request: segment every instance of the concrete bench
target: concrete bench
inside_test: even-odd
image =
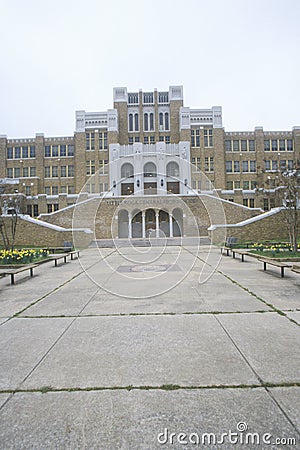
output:
[[[57,267],[58,265],[58,261],[61,259],[63,259],[65,264],[66,262],[67,264],[67,255],[68,257],[69,253],[64,253],[62,254],[56,254],[50,255],[48,256],[49,260],[55,261],[54,262],[54,266]]]
[[[298,273],[300,274],[300,265],[293,265],[291,269],[293,272]]]
[[[241,261],[244,262],[244,259],[245,255],[249,253],[247,250],[237,249],[231,249],[232,253],[233,259],[235,259],[235,255],[237,254],[241,256]]]
[[[72,261],[74,258],[75,257],[79,258],[80,255],[80,251],[78,250],[75,250],[68,252],[68,255],[70,255]]]
[[[11,279],[11,284],[15,284],[15,275],[17,274],[25,271],[28,270],[30,271],[30,276],[33,277],[33,269],[38,266],[35,264],[31,264],[29,265],[23,266],[19,268],[15,268],[4,270],[6,271],[1,272],[1,276],[3,276],[10,275]]]
[[[272,265],[281,269],[281,277],[284,277],[284,269],[287,268],[291,268],[291,263],[287,263],[278,261],[274,261],[267,259],[262,258],[258,258],[259,261],[263,262],[263,268],[265,272],[267,269],[267,264]]]

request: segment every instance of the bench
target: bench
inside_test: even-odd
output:
[[[72,261],[74,258],[75,257],[79,258],[80,254],[80,251],[78,250],[75,250],[71,251],[67,254],[70,255]]]
[[[281,270],[281,277],[284,277],[284,269],[287,268],[291,268],[291,264],[289,263],[282,262],[278,261],[274,261],[267,259],[262,258],[258,258],[259,261],[263,262],[263,270],[266,271],[267,269],[267,264],[269,264],[280,268]]]
[[[232,248],[226,246],[222,246],[224,247],[221,247],[221,254],[223,255],[224,252],[226,252],[226,256],[229,256],[229,252],[232,251]]]
[[[247,253],[248,255],[248,251],[247,250],[235,249],[231,249],[232,253],[233,259],[235,259],[235,254],[241,255],[241,261],[244,262],[244,258]]]
[[[35,264],[31,264],[29,265],[23,266],[19,268],[8,269],[2,272],[1,271],[1,276],[3,276],[10,275],[11,279],[11,284],[15,284],[15,275],[24,271],[29,270],[30,272],[30,276],[33,277],[33,269],[38,266]]]
[[[64,259],[64,263],[67,263],[67,259],[68,253],[64,254],[56,254],[50,255],[48,256],[49,260],[54,260],[54,266],[57,267],[57,261],[61,259]]]
[[[300,265],[293,265],[291,269],[293,272],[298,273],[300,274]]]

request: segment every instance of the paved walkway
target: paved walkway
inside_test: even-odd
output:
[[[264,449],[300,449],[300,381],[299,370],[300,276],[288,270],[283,280],[276,266],[264,273],[261,263],[247,257],[245,262],[221,255],[218,249],[202,245],[199,249],[193,247],[90,249],[83,251],[80,259],[54,268],[52,263],[38,267],[32,280],[24,273],[16,276],[16,286],[9,285],[9,278],[0,279],[0,449],[157,449],[161,448]]]

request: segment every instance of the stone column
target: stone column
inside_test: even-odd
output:
[[[146,212],[144,211],[142,211],[142,238],[144,239],[146,236],[146,225],[145,218]]]
[[[128,214],[128,238],[131,239],[132,237],[132,214],[130,211]]]
[[[173,217],[171,213],[169,213],[169,236],[172,237],[173,237]]]
[[[160,237],[159,236],[159,210],[157,210],[155,211],[156,217],[156,238]]]

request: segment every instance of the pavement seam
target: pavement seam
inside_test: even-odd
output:
[[[45,394],[53,392],[81,392],[100,391],[123,390],[131,391],[132,390],[161,390],[165,391],[186,390],[209,390],[216,389],[220,390],[229,389],[259,389],[282,388],[300,387],[300,382],[271,383],[263,382],[263,384],[259,383],[258,384],[214,385],[178,385],[174,384],[154,385],[145,385],[109,386],[97,386],[75,387],[67,387],[57,388],[50,386],[43,386],[39,388],[35,388],[23,389],[19,388],[13,389],[0,390],[0,394],[33,393],[40,393]]]

